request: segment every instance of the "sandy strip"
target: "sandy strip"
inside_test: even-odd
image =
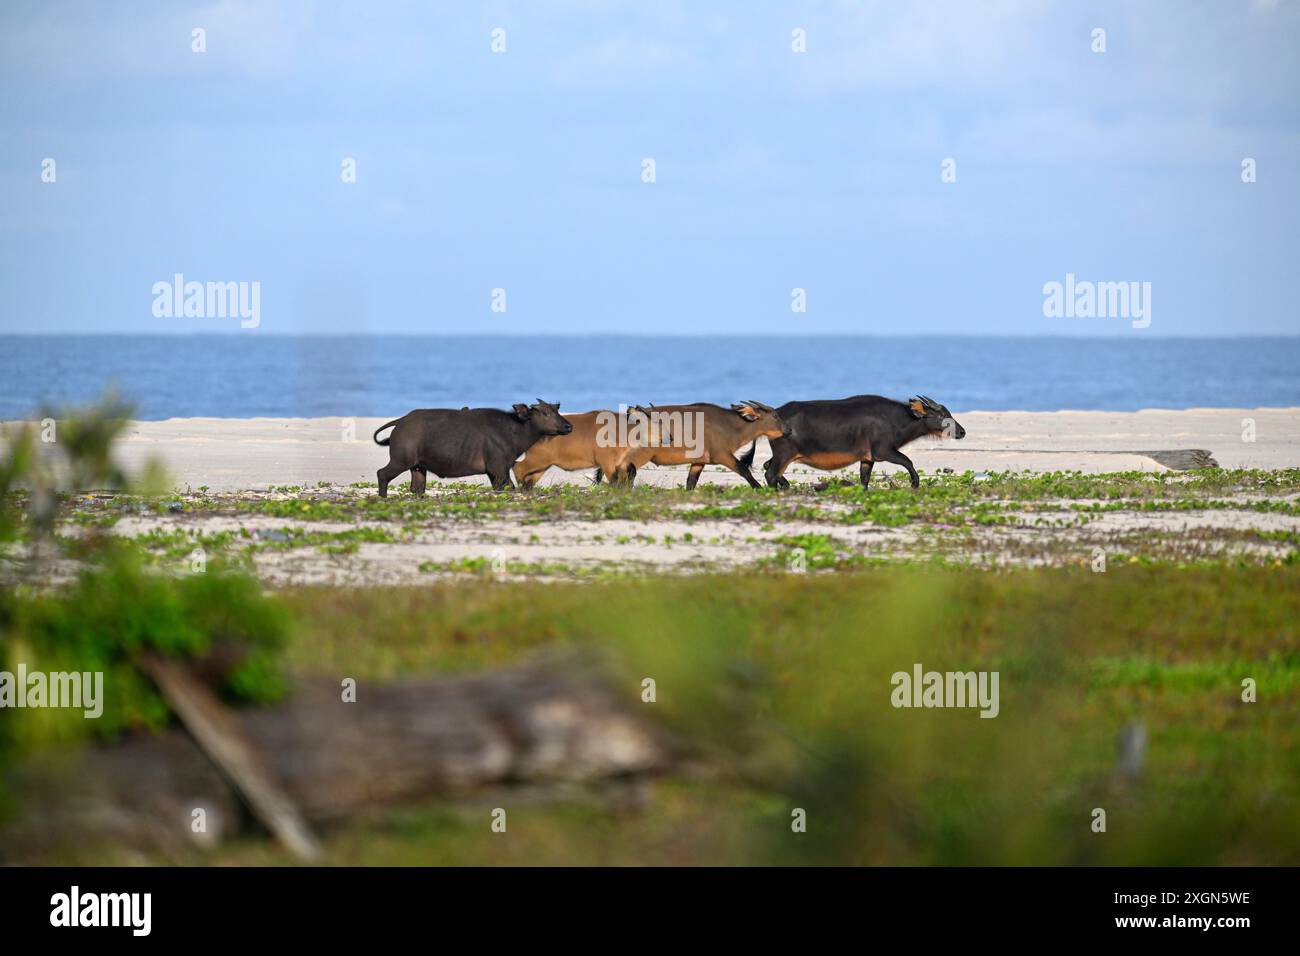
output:
[[[197,547],[203,536],[235,531],[234,547],[267,542],[285,542],[289,532],[338,532],[363,527],[384,528],[401,540],[361,543],[355,552],[335,553],[314,544],[257,549],[252,558],[257,575],[269,585],[412,585],[447,576],[464,577],[466,570],[455,563],[476,560],[483,563],[474,573],[505,579],[544,576],[566,577],[587,572],[649,574],[731,570],[765,560],[784,565],[798,536],[832,540],[841,557],[930,559],[937,556],[982,566],[1087,565],[1099,548],[1121,562],[1125,553],[1179,560],[1239,555],[1262,562],[1284,559],[1292,544],[1241,537],[1232,532],[1299,532],[1300,516],[1216,508],[1202,511],[1125,511],[1080,515],[1072,511],[1010,512],[1008,524],[993,526],[970,525],[943,536],[935,524],[888,527],[794,520],[775,522],[744,520],[685,521],[675,514],[651,521],[558,519],[522,527],[515,519],[477,521],[437,518],[398,530],[391,522],[306,522],[264,515],[199,513],[126,515],[113,528],[114,533],[129,538],[150,532],[185,533]],[[185,572],[191,559],[188,544],[162,566]],[[1063,509],[1079,502],[1057,501]]]
[[[920,440],[906,449],[918,468],[927,471],[1078,470],[1095,473],[1134,470],[1165,470],[1155,461],[1134,451],[1198,448],[1208,450],[1223,468],[1279,468],[1300,466],[1300,408],[1279,409],[1225,409],[1147,410],[1131,413],[1063,411],[1059,412],[972,412],[957,415],[969,434],[963,442]],[[206,486],[215,491],[257,490],[276,485],[346,484],[375,481],[375,471],[387,462],[387,450],[372,444],[370,435],[386,418],[249,419],[190,418],[130,423],[118,455],[130,473],[154,456],[162,460],[180,489]],[[652,484],[684,484],[686,468],[645,468],[638,479]],[[543,482],[588,483],[589,474],[552,471]],[[736,474],[710,467],[701,481],[735,484],[742,481]],[[828,475],[795,465],[787,474],[794,480],[810,480]],[[757,466],[767,459],[766,441],[760,441]],[[888,474],[901,468],[878,464],[877,473]],[[1248,441],[1249,422],[1253,422],[1254,440]]]

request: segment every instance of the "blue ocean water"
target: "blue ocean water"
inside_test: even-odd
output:
[[[1148,408],[1300,406],[1300,338],[1178,339],[957,338],[949,337],[538,337],[270,336],[251,333],[207,336],[0,336],[0,419],[23,418],[44,407],[91,401],[114,383],[143,419],[201,416],[234,417],[398,416],[415,407],[506,406],[540,397],[574,411],[636,403],[755,400],[777,405],[790,400],[872,393],[901,398],[925,392],[953,410],[1132,410]]]

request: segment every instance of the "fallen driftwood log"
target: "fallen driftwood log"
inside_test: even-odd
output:
[[[1190,470],[1204,468],[1215,468],[1219,467],[1217,462],[1208,450],[1198,449],[1179,449],[1175,450],[1140,451],[1131,453],[1147,456],[1151,458],[1161,465],[1174,470]]]
[[[635,694],[616,694],[592,672],[551,666],[388,684],[359,682],[354,702],[345,702],[338,683],[328,680],[304,681],[283,705],[234,712],[241,733],[256,750],[288,798],[306,820],[316,824],[418,798],[512,783],[590,782],[666,771],[674,761],[670,747],[635,708],[646,707]],[[7,772],[4,781],[18,793],[17,815],[0,834],[0,860],[60,842],[108,841],[129,847],[175,849],[190,843],[211,844],[242,826],[243,804],[229,782],[182,728],[173,728],[159,734],[134,734],[114,744],[28,762]],[[200,810],[205,828],[195,830]]]
[[[154,653],[140,654],[138,665],[153,679],[184,726],[201,749],[250,807],[263,825],[300,860],[313,861],[320,857],[320,846],[290,797],[283,791],[265,757],[242,732],[236,715],[223,705],[208,687],[189,673],[185,666]]]
[[[981,454],[1013,451],[1018,453],[1074,455],[1085,454],[1126,455],[1147,457],[1172,470],[1190,470],[1204,468],[1219,468],[1218,464],[1210,451],[1201,449],[1138,450],[1124,449],[1088,449],[1084,450],[1066,449],[993,448],[983,449],[958,448],[944,447],[944,453],[952,453]]]

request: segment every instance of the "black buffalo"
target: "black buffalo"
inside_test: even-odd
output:
[[[515,404],[511,412],[492,408],[462,409],[418,409],[380,427],[373,435],[376,444],[390,447],[390,462],[377,472],[379,496],[386,497],[389,483],[404,471],[411,470],[411,493],[424,494],[428,472],[445,479],[487,474],[495,490],[511,487],[510,469],[521,455],[543,437],[571,433],[572,425],[559,414],[559,405],[539,401],[534,405]],[[392,426],[390,438],[380,441],[378,433]]]
[[[900,464],[909,472],[912,488],[919,488],[919,477],[911,460],[899,449],[925,435],[962,439],[966,430],[955,421],[947,408],[924,396],[902,402],[874,395],[867,395],[837,400],[789,402],[776,410],[787,427],[787,435],[771,441],[772,456],[765,466],[766,483],[773,487],[789,487],[783,471],[793,462],[803,462],[820,469],[832,470],[860,462],[861,483],[867,488],[874,462]],[[744,465],[752,463],[754,451],[751,447]]]

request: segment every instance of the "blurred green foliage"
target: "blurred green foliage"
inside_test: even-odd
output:
[[[219,691],[236,700],[271,700],[283,693],[287,684],[276,659],[289,633],[289,613],[264,597],[256,579],[223,569],[218,561],[205,564],[201,573],[173,576],[147,571],[135,549],[91,527],[75,542],[75,571],[57,570],[50,560],[52,532],[69,495],[85,489],[113,487],[145,494],[167,487],[160,468],[151,464],[132,483],[116,463],[111,448],[130,414],[130,408],[111,395],[97,406],[64,414],[39,426],[21,425],[7,432],[0,462],[0,615],[0,670],[13,672],[21,662],[29,672],[103,672],[103,716],[89,721],[77,709],[35,708],[4,712],[0,724],[0,763],[32,748],[116,734],[129,727],[159,727],[169,720],[168,708],[153,686],[132,666],[136,654],[149,650],[191,660],[219,661],[212,679]]]
[[[290,616],[283,607],[263,597],[259,584],[249,576],[225,573],[218,568],[180,578],[148,572],[130,551],[113,548],[111,555],[103,554],[67,588],[1,598],[8,647],[21,649],[28,671],[104,671],[106,692],[103,717],[84,722],[77,711],[51,711],[41,726],[56,727],[61,736],[76,737],[84,724],[97,736],[110,736],[132,726],[161,726],[167,721],[168,709],[150,683],[133,669],[134,656],[150,649],[183,659],[201,660],[221,646],[234,660],[220,675],[219,689],[233,700],[272,700],[284,693],[287,684],[274,662],[289,633]],[[65,719],[49,724],[60,713]]]
[[[558,648],[597,651],[632,705],[670,729],[700,770],[656,787],[642,812],[572,802],[528,809],[527,827],[512,814],[510,847],[494,844],[478,816],[443,805],[397,815],[410,846],[378,824],[339,837],[334,862],[574,863],[1101,864],[1300,864],[1300,569],[1160,569],[1132,566],[1101,573],[1055,569],[991,572],[900,568],[822,575],[744,573],[586,583],[441,584],[419,589],[295,590],[279,594],[299,621],[288,659],[302,669],[343,669],[361,679],[499,666]],[[982,720],[974,709],[895,709],[890,676],[918,664],[937,671],[998,670],[1001,714]],[[1148,737],[1141,775],[1131,780],[1120,769],[1120,735],[1139,723]],[[1258,702],[1243,703],[1241,681],[1250,676],[1258,685]],[[640,703],[640,681],[655,678],[657,702]],[[1107,810],[1108,832],[1091,832],[1092,810]],[[807,833],[791,832],[791,811],[807,811]]]

